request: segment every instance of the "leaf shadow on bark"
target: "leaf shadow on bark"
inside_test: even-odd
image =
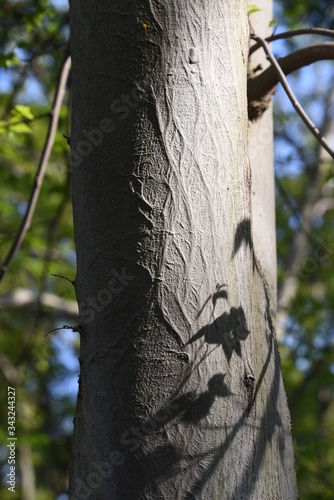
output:
[[[126,489],[122,488],[123,498],[158,498],[162,495],[159,487],[160,483],[177,477],[183,468],[196,470],[196,474],[190,474],[195,479],[187,485],[184,500],[200,499],[205,493],[206,485],[214,474],[231,446],[235,446],[241,429],[246,425],[249,429],[249,434],[253,440],[252,450],[236,485],[232,498],[242,498],[246,490],[249,496],[254,490],[264,462],[267,448],[273,446],[272,439],[276,439],[282,463],[285,455],[285,431],[278,409],[280,386],[280,363],[275,341],[275,334],[270,308],[270,300],[266,282],[260,271],[254,251],[251,237],[249,220],[243,220],[236,229],[232,259],[244,244],[250,250],[253,266],[253,272],[258,275],[262,284],[265,301],[265,315],[267,351],[262,368],[257,380],[242,380],[246,394],[239,418],[230,428],[225,427],[220,445],[197,454],[184,456],[183,450],[174,446],[168,438],[167,426],[185,423],[194,426],[202,425],[203,421],[209,414],[217,398],[227,398],[234,395],[226,383],[226,373],[216,373],[209,379],[206,391],[200,393],[193,391],[182,392],[194,372],[212,351],[208,351],[187,368],[184,376],[168,401],[144,421],[134,423],[142,428],[142,436],[138,439],[129,434],[127,443],[132,443],[132,447],[125,451],[126,463],[122,476],[126,481],[127,471],[137,471],[137,479],[134,484],[127,484]],[[233,354],[243,361],[243,343],[251,333],[248,327],[245,312],[242,306],[232,307],[210,323],[201,328],[189,341],[189,345],[197,341],[203,341],[203,345],[215,345],[214,349],[221,347],[229,365]],[[263,412],[259,420],[256,417],[256,400],[271,362],[273,366],[272,380]],[[219,300],[229,300],[226,285],[217,285],[216,289],[208,298],[198,314],[211,301],[214,309]],[[230,471],[225,471],[222,476],[228,475]],[[224,491],[223,483],[220,488]]]
[[[246,466],[244,471],[233,495],[233,498],[243,498],[246,490],[248,496],[252,494],[261,471],[261,465],[264,459],[267,446],[270,446],[277,426],[279,429],[278,434],[278,446],[281,459],[283,461],[285,446],[284,431],[281,419],[277,409],[279,390],[278,384],[276,382],[280,375],[280,365],[279,356],[275,344],[275,338],[270,313],[269,303],[267,301],[266,314],[266,318],[270,331],[270,335],[268,339],[268,351],[266,359],[255,387],[254,395],[250,404],[246,407],[241,416],[227,436],[225,440],[220,446],[213,449],[198,457],[199,461],[210,458],[210,462],[201,475],[195,481],[184,500],[191,500],[198,499],[206,484],[214,473],[220,462],[240,430],[245,425],[249,425],[254,426],[254,421],[250,420],[251,412],[255,405],[256,399],[273,354],[274,356],[274,372],[273,379],[264,412],[261,418],[254,445],[254,461]]]
[[[257,273],[262,283],[265,300],[265,318],[268,349],[265,360],[257,381],[254,380],[250,398],[240,417],[227,434],[225,440],[218,446],[195,456],[188,462],[188,467],[195,467],[200,472],[193,484],[189,484],[188,491],[185,495],[185,500],[200,499],[206,485],[243,426],[249,426],[257,430],[254,434],[254,453],[245,467],[234,493],[234,498],[242,498],[245,492],[249,495],[254,491],[266,454],[267,447],[272,445],[272,440],[277,432],[279,454],[283,463],[285,452],[285,433],[278,409],[280,386],[280,362],[275,340],[275,333],[270,308],[270,300],[265,279],[260,271],[254,251],[250,228],[250,221],[246,218],[237,227],[232,258],[236,255],[242,245],[246,245],[252,255],[253,271]],[[242,343],[251,333],[247,325],[244,309],[240,306],[232,308],[201,329],[189,340],[188,345],[203,338],[205,343],[221,346],[229,364],[233,353],[242,359]],[[228,397],[233,394],[224,381],[226,374],[217,373],[209,381],[207,391],[198,395],[190,391],[171,400],[171,407],[175,408],[161,424],[163,428],[167,423],[177,419],[197,425],[208,415],[215,399],[219,397]],[[142,457],[147,464],[154,465],[154,477],[172,478],[177,472],[182,455],[182,451],[174,449],[170,443],[157,447],[155,451]],[[255,403],[271,361],[274,365],[271,385],[264,410],[258,427],[254,416]],[[214,308],[218,299],[228,300],[228,293],[221,284],[205,303],[211,300]],[[154,480],[150,483],[155,490]],[[196,363],[197,368],[203,359]],[[154,494],[160,495],[157,489]],[[247,390],[247,381],[244,382]]]
[[[207,390],[203,392],[193,391],[182,392],[188,381],[201,364],[210,355],[211,350],[200,357],[187,371],[184,377],[167,404],[158,410],[143,422],[136,422],[145,433],[142,437],[127,454],[128,467],[143,471],[138,474],[138,482],[136,482],[136,498],[145,498],[146,487],[154,496],[159,497],[159,492],[156,483],[158,478],[165,480],[176,476],[180,470],[180,465],[184,458],[181,450],[175,448],[172,444],[162,440],[160,445],[161,435],[165,433],[165,428],[168,424],[177,425],[177,422],[198,426],[209,414],[217,398],[231,397],[232,393],[225,381],[226,373],[216,373],[209,380],[207,384]],[[242,359],[242,353],[241,342],[247,338],[250,333],[246,321],[244,310],[241,306],[231,308],[229,312],[223,314],[210,324],[206,325],[195,334],[188,344],[195,342],[204,338],[206,344],[215,345],[214,349],[221,346],[229,363],[234,351]],[[216,449],[208,452],[193,456],[188,464],[189,468],[200,466],[200,470],[204,470],[201,461],[207,463],[210,458],[215,462]],[[219,285],[211,297],[214,307],[219,299],[227,300],[228,296],[227,292]],[[204,483],[210,478],[211,463],[203,474]],[[145,452],[147,440],[155,450]],[[219,455],[218,464],[221,457],[221,446],[217,451]],[[129,497],[133,498],[133,489]]]
[[[231,307],[229,313],[225,312],[211,323],[201,328],[190,340],[187,344],[190,344],[203,337],[204,337],[206,344],[214,344],[223,346],[222,347],[227,360],[229,363],[234,351],[239,357],[242,357],[241,348],[241,342],[245,340],[250,333],[247,324],[244,310],[242,306],[238,307]]]

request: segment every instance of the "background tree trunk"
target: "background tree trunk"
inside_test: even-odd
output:
[[[275,339],[273,285],[252,238],[251,170],[248,158],[248,131],[246,89],[248,54],[248,25],[245,2],[208,2],[196,1],[90,2],[73,0],[71,5],[73,78],[72,135],[71,139],[74,218],[78,265],[75,285],[81,316],[81,368],[70,481],[70,498],[127,499],[221,499],[297,498],[289,420]]]

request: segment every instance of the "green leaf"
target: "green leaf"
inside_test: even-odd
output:
[[[22,105],[16,105],[14,109],[19,114],[24,118],[30,120],[34,119],[34,116],[30,108],[30,106]]]
[[[0,67],[4,68],[8,68],[12,66],[18,65],[20,64],[20,60],[19,59],[15,53],[12,52],[8,54],[0,54]]]
[[[11,132],[27,134],[31,134],[32,132],[30,126],[25,123],[21,122],[22,123],[15,123],[9,124],[9,127],[8,127]]]
[[[273,18],[269,23],[269,27],[277,26],[277,24],[275,20]]]
[[[261,11],[262,9],[256,5],[247,5],[247,15],[249,15],[256,12]]]

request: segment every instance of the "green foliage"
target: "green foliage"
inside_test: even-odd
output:
[[[256,5],[247,5],[247,15],[250,15],[257,12],[261,11],[262,9]]]
[[[324,27],[333,29],[334,23],[334,11],[332,3],[327,0],[310,0],[306,2],[302,0],[297,0],[293,2],[289,0],[280,0],[280,4],[282,5],[286,23],[287,21],[290,27],[300,27],[311,26]]]
[[[0,54],[0,68],[8,68],[12,66],[16,66],[20,64],[20,61],[18,57],[14,52],[11,52],[7,54]]]
[[[0,135],[4,133],[9,132],[20,134],[30,134],[32,131],[29,125],[29,121],[34,119],[34,116],[29,106],[21,105],[17,104],[11,112],[11,116],[9,120],[5,121],[0,121]]]
[[[7,385],[16,388],[17,474],[17,494],[9,492],[5,483],[0,485],[0,497],[5,500],[22,498],[19,457],[31,460],[36,479],[36,500],[53,500],[67,489],[68,462],[75,399],[64,391],[71,373],[58,353],[60,348],[65,349],[66,337],[56,336],[43,337],[46,332],[67,322],[71,324],[76,318],[67,318],[65,313],[35,301],[18,309],[13,298],[10,305],[0,312],[0,379],[2,390],[0,394],[1,415],[0,436],[1,447],[7,440],[6,408],[7,404]],[[4,259],[18,231],[33,185],[33,181],[45,140],[50,108],[50,100],[55,90],[54,86],[66,45],[68,31],[67,14],[57,11],[49,1],[5,1],[1,3],[0,65],[5,79],[12,84],[12,91],[0,96],[0,259]],[[1,283],[3,297],[11,298],[11,293],[21,291],[38,294],[45,292],[73,301],[75,297],[73,287],[67,281],[51,276],[51,272],[73,278],[75,271],[73,259],[74,248],[69,185],[68,146],[61,133],[68,133],[69,112],[65,96],[57,138],[31,227],[21,249]],[[45,103],[38,104],[30,96],[31,80],[38,81]],[[77,357],[78,339],[74,336],[67,348]],[[0,447],[0,466],[7,464],[7,450]],[[62,338],[58,347],[55,341]],[[77,368],[73,374],[75,381]],[[63,394],[58,388],[63,387]]]

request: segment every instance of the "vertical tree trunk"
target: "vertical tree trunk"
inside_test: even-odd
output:
[[[80,377],[70,481],[70,499],[225,499],[296,498],[289,420],[275,340],[270,287],[255,252],[251,232],[251,172],[248,157],[248,134],[246,88],[248,49],[248,27],[245,2],[160,0],[98,2],[71,0],[73,78],[72,165],[74,219],[78,264],[75,286],[81,315]]]

